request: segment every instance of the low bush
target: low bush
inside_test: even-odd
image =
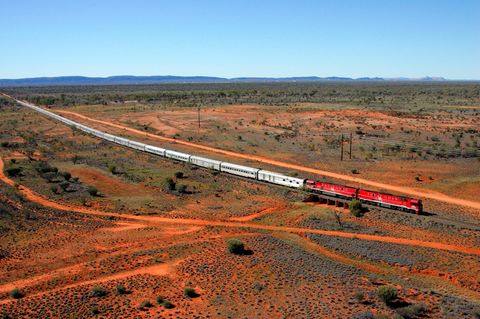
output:
[[[406,319],[413,319],[422,316],[426,312],[428,308],[427,307],[424,303],[419,303],[417,304],[413,304],[405,307],[397,308],[396,310],[399,315]]]
[[[166,190],[171,191],[175,190],[176,189],[176,185],[175,181],[171,178],[170,177],[165,179],[165,186]]]
[[[187,189],[187,185],[182,185],[184,184],[180,185],[179,184],[178,191],[180,194],[184,194],[188,193]]]
[[[6,169],[6,172],[8,176],[13,177],[19,176],[22,170],[22,168],[20,167],[10,167]]]
[[[118,295],[123,295],[128,293],[128,292],[125,286],[121,284],[117,284],[115,290],[115,294]]]
[[[167,309],[171,309],[175,307],[172,303],[168,301],[164,301],[162,305],[163,305],[163,307]]]
[[[90,195],[93,196],[99,196],[98,190],[95,187],[91,186],[90,185],[87,190]]]
[[[156,299],[156,303],[160,305],[164,303],[165,302],[165,298],[162,296],[157,296]]]
[[[98,286],[94,286],[92,290],[92,296],[95,297],[102,297],[107,295],[107,291],[102,287],[97,285]]]
[[[187,297],[191,298],[195,298],[199,296],[199,295],[195,290],[195,289],[190,287],[186,287],[184,290],[184,295]]]
[[[397,289],[395,287],[388,285],[386,286],[382,286],[378,289],[377,293],[380,299],[386,303],[387,305],[392,303],[396,298],[397,300],[398,293]]]
[[[66,181],[64,181],[60,183],[59,185],[64,191],[68,191],[67,190],[70,185],[70,183]]]
[[[12,290],[9,293],[10,297],[14,298],[15,299],[20,299],[24,297],[24,294],[18,289],[16,288]]]
[[[66,181],[70,180],[71,176],[72,178],[71,173],[67,172],[62,172],[61,174],[64,178]]]
[[[245,247],[243,242],[237,239],[230,239],[228,242],[228,251],[233,254],[240,255],[244,253],[245,251]]]
[[[141,302],[139,306],[140,309],[150,308],[154,306],[153,305],[150,301],[151,300],[145,300]]]
[[[355,217],[359,217],[363,216],[364,209],[363,208],[362,204],[359,200],[353,199],[349,204],[349,209],[351,212]]]
[[[356,292],[355,292],[354,296],[355,300],[359,303],[361,303],[365,301],[365,295],[362,291],[358,291]]]
[[[51,191],[55,194],[59,194],[59,189],[57,185],[52,185],[50,189],[51,189]]]
[[[178,172],[175,172],[174,176],[177,178],[182,178],[184,177],[184,173],[180,171],[176,171]]]

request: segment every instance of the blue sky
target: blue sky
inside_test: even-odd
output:
[[[263,1],[239,0],[235,1],[199,0],[152,1],[144,0],[78,0],[0,0],[0,78],[13,78],[68,75],[102,76],[130,74],[135,75],[205,75],[231,77],[244,76],[362,76],[405,77],[442,76],[453,79],[480,79],[480,0],[389,0],[327,1],[319,0]]]

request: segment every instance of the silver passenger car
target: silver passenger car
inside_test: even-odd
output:
[[[190,162],[195,165],[199,166],[216,170],[220,170],[221,161],[214,160],[202,157],[196,156],[191,156],[190,158]]]
[[[165,157],[165,154],[166,150],[162,148],[146,144],[145,147],[145,151],[151,153]]]
[[[190,156],[192,155],[188,154],[179,152],[168,150],[166,150],[165,155],[168,158],[172,158],[180,161],[189,162]]]
[[[299,188],[303,186],[304,180],[302,179],[292,177],[278,173],[273,172],[264,170],[260,170],[258,173],[258,180],[263,181],[269,182],[275,184],[296,188]]]
[[[220,169],[222,172],[226,172],[231,174],[250,178],[257,179],[257,174],[260,169],[229,163],[225,162],[221,162]]]

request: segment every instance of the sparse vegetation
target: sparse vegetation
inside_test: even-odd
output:
[[[359,200],[353,199],[349,204],[349,209],[352,214],[356,217],[362,217],[364,213],[364,209],[361,202]]]
[[[232,239],[228,240],[228,251],[233,254],[240,255],[244,253],[245,251],[245,246],[243,242],[237,239]]]
[[[92,288],[92,296],[95,297],[103,297],[107,295],[107,290],[106,290],[102,287],[98,285],[97,285]]]
[[[176,188],[176,182],[171,178],[169,177],[165,179],[165,186],[166,190],[170,191],[174,191]]]
[[[184,295],[187,297],[191,298],[195,298],[199,296],[199,295],[195,290],[195,289],[190,287],[186,287],[184,290]]]
[[[10,297],[11,297],[15,299],[20,299],[24,297],[24,293],[18,289],[16,288],[12,290],[9,293]]]
[[[91,186],[87,188],[88,193],[92,196],[99,196],[99,192],[98,191],[95,187]]]
[[[392,286],[388,285],[386,285],[378,288],[377,295],[378,293],[379,298],[383,301],[388,305],[392,303],[393,301],[397,299],[398,292],[396,288]]]
[[[145,300],[141,302],[139,306],[140,309],[150,308],[154,306],[153,305],[150,300]]]
[[[128,293],[127,289],[126,288],[123,284],[117,284],[115,288],[115,291],[116,295],[124,295]]]
[[[427,307],[424,303],[416,303],[418,304],[414,304],[404,307],[398,308],[396,309],[397,313],[405,319],[414,319],[419,317],[423,315],[427,312],[428,308]]]

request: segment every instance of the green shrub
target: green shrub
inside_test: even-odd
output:
[[[107,291],[102,287],[98,285],[96,286],[94,286],[92,290],[92,296],[95,297],[102,297],[107,295]]]
[[[94,315],[100,314],[100,312],[98,308],[99,307],[93,307],[91,310],[91,314]]]
[[[165,186],[166,190],[171,191],[175,190],[176,188],[176,184],[174,180],[171,178],[169,177],[165,179]]]
[[[162,296],[157,296],[156,299],[156,303],[160,305],[164,303],[165,302],[165,298]]]
[[[182,194],[186,194],[188,192],[187,189],[187,185],[185,185],[181,184],[183,185],[179,185],[178,190],[178,192]]]
[[[141,302],[139,306],[140,309],[149,308],[153,307],[153,305],[149,300],[145,300]]]
[[[363,212],[364,210],[362,204],[359,200],[353,199],[349,204],[349,208],[351,212],[355,217],[359,217],[363,216]]]
[[[87,190],[90,195],[93,196],[97,196],[99,195],[98,191],[95,187],[91,186],[87,188]]]
[[[117,169],[115,165],[111,164],[109,166],[108,164],[108,169],[110,173],[114,175],[117,174]]]
[[[174,176],[177,178],[182,178],[184,177],[184,173],[180,171],[176,171],[178,172],[175,172]]]
[[[191,298],[195,298],[199,296],[199,295],[195,290],[195,289],[190,287],[186,287],[184,290],[184,295],[187,297]]]
[[[397,289],[395,287],[388,285],[386,286],[382,286],[378,289],[377,293],[381,300],[385,302],[387,304],[389,304],[396,299],[397,299],[398,293]]]
[[[128,291],[127,291],[126,287],[122,284],[117,284],[115,289],[115,293],[118,295],[122,295],[127,294]]]
[[[172,303],[168,301],[164,301],[162,305],[163,305],[163,307],[167,309],[171,309],[175,307]]]
[[[62,172],[61,174],[65,179],[66,181],[70,180],[71,176],[72,178],[71,173],[67,172]]]
[[[69,182],[65,181],[62,182],[58,185],[65,191],[66,191],[70,184]]]
[[[245,249],[244,244],[243,242],[237,239],[230,239],[228,242],[228,250],[230,253],[239,255],[244,253]]]
[[[22,168],[20,167],[10,167],[6,169],[6,171],[7,175],[11,177],[15,177],[21,174]]]
[[[365,301],[365,294],[361,291],[357,291],[354,295],[355,300],[359,303],[361,303]]]
[[[20,299],[24,297],[24,294],[18,289],[16,288],[12,290],[9,293],[10,297],[14,298],[15,299]]]
[[[50,189],[51,189],[51,191],[55,194],[59,194],[59,190],[58,186],[54,185],[52,185]]]
[[[427,307],[424,303],[420,303],[416,304],[413,304],[405,307],[397,308],[396,310],[399,315],[406,319],[413,319],[418,317],[422,315],[426,312],[428,308]]]

